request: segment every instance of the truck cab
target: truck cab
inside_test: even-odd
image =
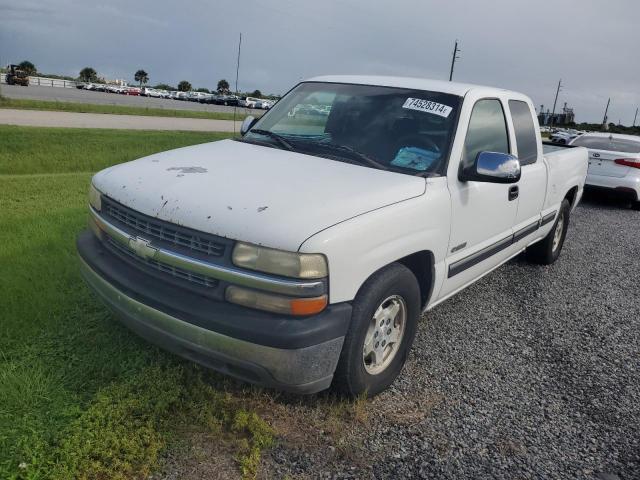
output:
[[[544,153],[533,104],[527,96],[502,89],[430,80],[393,77],[335,76],[319,77],[300,83],[258,120],[248,117],[242,125],[242,137],[161,153],[101,171],[92,178],[89,200],[89,229],[78,237],[81,270],[88,283],[130,328],[151,341],[206,366],[253,383],[301,393],[313,393],[331,387],[351,395],[375,395],[389,386],[400,373],[412,346],[419,316],[523,251],[534,263],[551,264],[558,259],[568,230],[570,214],[580,200],[588,167],[585,148],[559,148]],[[303,108],[315,114],[296,115]]]
[[[29,86],[29,75],[17,65],[7,65],[6,81],[7,85],[14,85]]]

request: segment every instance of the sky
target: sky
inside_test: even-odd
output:
[[[245,0],[241,2],[140,0],[112,0],[106,3],[89,0],[0,0],[0,64],[31,60],[41,72],[77,76],[81,68],[91,66],[104,78],[133,80],[134,72],[142,67],[150,76],[150,84],[165,83],[172,85],[186,79],[195,87],[215,88],[218,80],[224,77],[234,87],[239,32],[242,36],[239,90],[283,94],[302,79],[327,74],[373,74],[448,79],[454,41],[459,39],[461,52],[453,73],[456,81],[508,88],[528,94],[538,107],[552,108],[558,80],[563,79],[557,110],[566,102],[576,111],[576,121],[601,122],[607,101],[610,96],[609,121],[630,125],[640,101],[640,0],[537,0],[398,0],[392,1],[350,0]]]

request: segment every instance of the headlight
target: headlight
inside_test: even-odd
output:
[[[91,182],[88,196],[89,202],[89,203],[96,211],[100,211],[101,209],[101,193],[94,187],[92,183]]]
[[[255,245],[238,242],[233,251],[232,260],[235,265],[241,267],[262,272],[289,277],[305,279],[315,279],[327,277],[328,272],[328,268],[325,256],[320,254],[311,254],[290,252],[262,247]]]

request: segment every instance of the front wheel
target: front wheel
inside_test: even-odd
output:
[[[527,258],[534,263],[545,265],[549,265],[555,262],[559,256],[565,240],[569,224],[570,208],[570,204],[566,198],[562,202],[553,227],[544,239],[529,247],[526,252]]]
[[[341,392],[350,396],[364,395],[371,397],[386,389],[396,378],[402,370],[413,342],[420,313],[420,291],[415,275],[402,264],[394,263],[377,272],[362,286],[353,303],[353,310],[351,324],[345,340],[334,378],[333,387]]]

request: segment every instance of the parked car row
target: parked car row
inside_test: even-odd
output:
[[[237,106],[256,109],[268,110],[276,102],[273,100],[263,99],[252,97],[241,97],[231,94],[219,94],[196,91],[182,92],[184,91],[172,91],[147,87],[140,88],[131,86],[109,85],[93,83],[78,83],[76,88],[81,89],[127,95],[146,96],[154,98],[161,98],[186,101],[191,101],[206,104]]]

